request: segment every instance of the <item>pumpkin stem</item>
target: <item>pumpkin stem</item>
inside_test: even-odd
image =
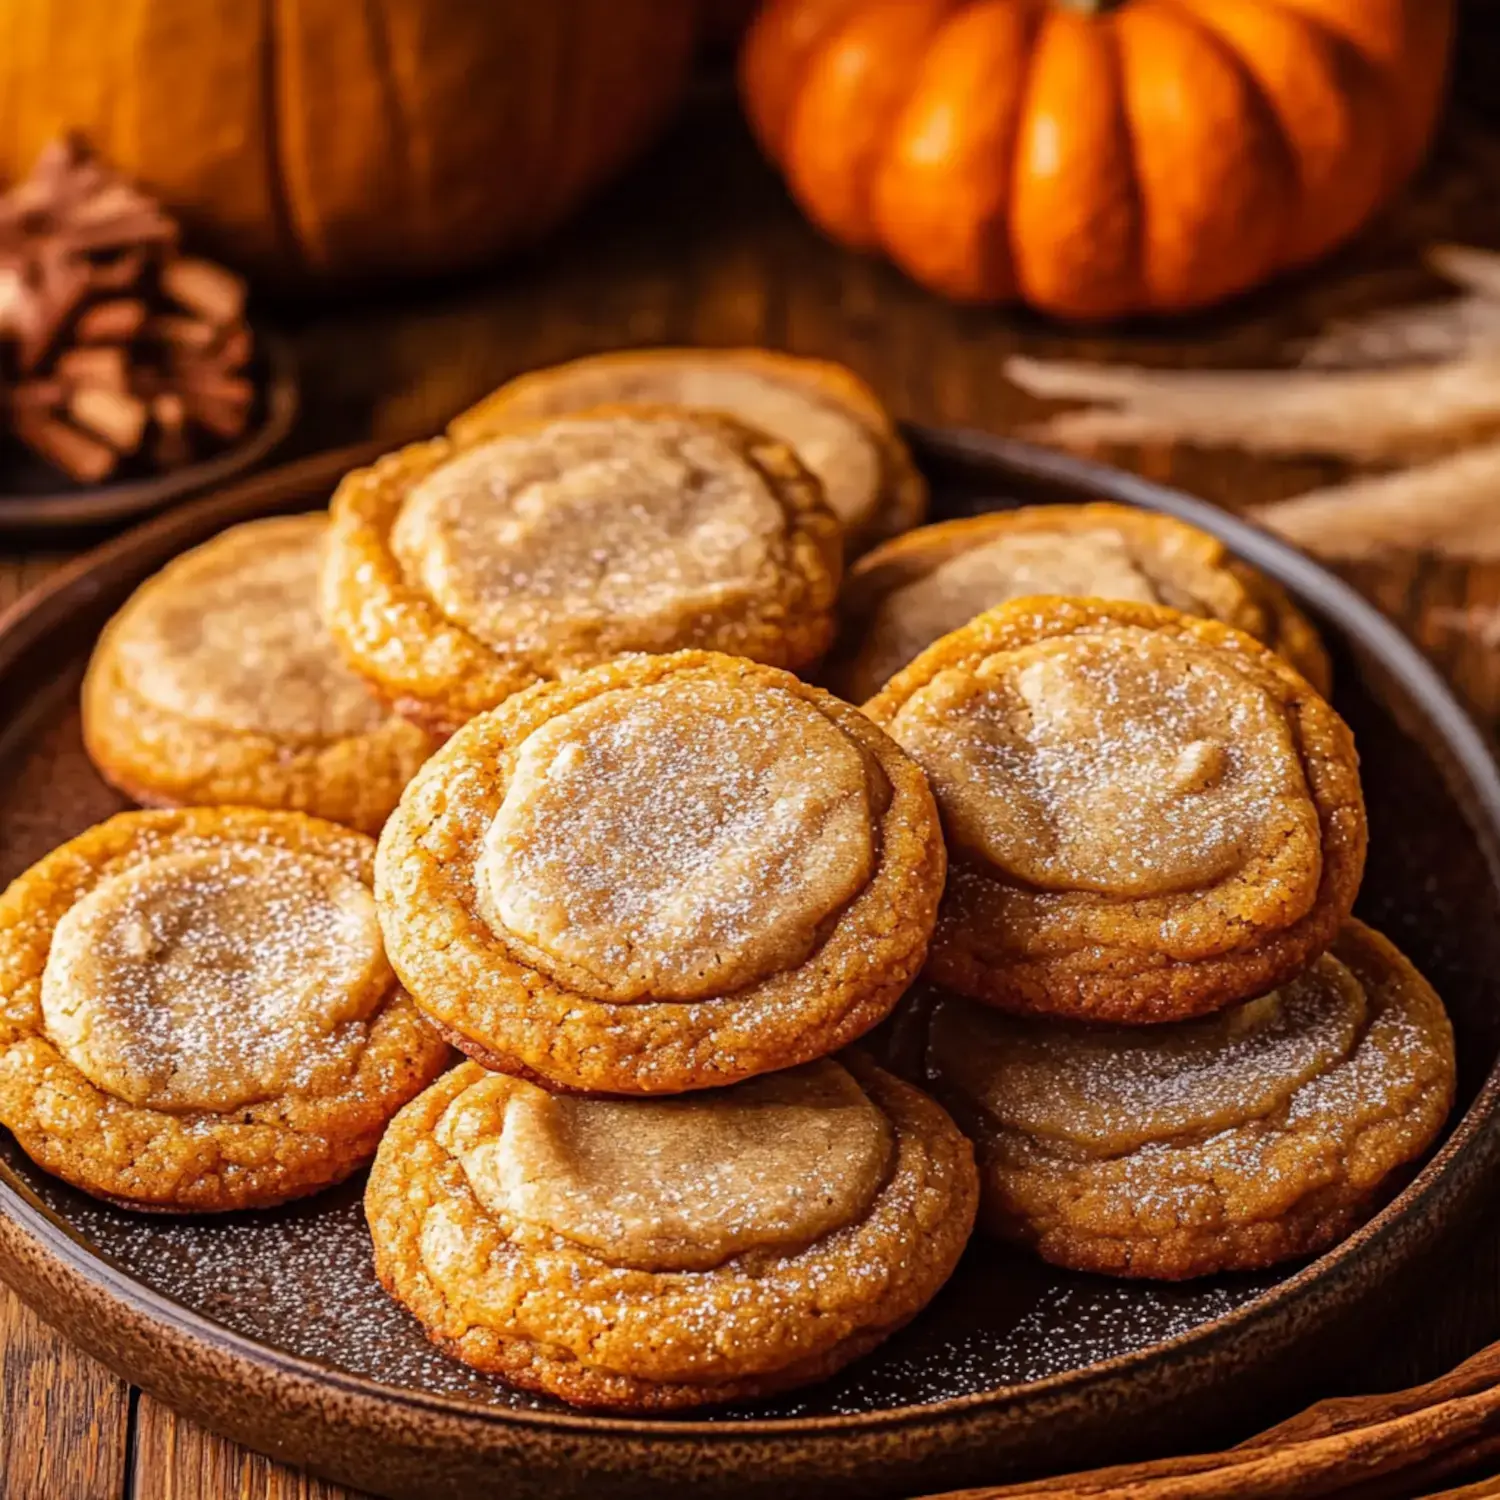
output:
[[[1053,0],[1054,4],[1062,8],[1091,16],[1101,16],[1121,6],[1126,0]]]

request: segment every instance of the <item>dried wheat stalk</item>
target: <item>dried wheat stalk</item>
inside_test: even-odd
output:
[[[1306,369],[1352,369],[1450,360],[1500,348],[1500,254],[1468,247],[1439,245],[1428,250],[1424,258],[1431,269],[1465,291],[1465,295],[1446,301],[1429,302],[1382,310],[1336,323],[1302,347],[1300,363]]]
[[[1300,547],[1323,557],[1338,560],[1361,560],[1400,550],[1427,550],[1465,559],[1500,559],[1500,442],[1491,442],[1434,462],[1386,475],[1358,479],[1256,508],[1252,517]]]
[[[1393,370],[1180,372],[1013,358],[1005,366],[1008,377],[1028,393],[1048,399],[1109,403],[1051,417],[1027,430],[1029,435],[1067,447],[1112,443],[1184,442],[1204,446],[1231,446],[1268,456],[1327,455],[1365,463],[1410,459],[1500,431],[1500,348],[1439,365]]]

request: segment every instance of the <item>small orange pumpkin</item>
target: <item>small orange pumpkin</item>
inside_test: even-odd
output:
[[[987,301],[1019,299],[1061,317],[1088,319],[1184,310],[1216,302],[1326,252],[1359,229],[1412,172],[1425,151],[1442,101],[1453,18],[1452,0],[769,0],[754,22],[741,56],[741,89],[753,128],[809,215],[834,237],[857,248],[882,249],[916,279],[955,299]]]

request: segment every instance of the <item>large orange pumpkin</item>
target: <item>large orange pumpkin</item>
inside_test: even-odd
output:
[[[1425,150],[1441,105],[1452,24],[1452,0],[769,0],[752,26],[741,57],[741,87],[752,125],[808,213],[829,233],[856,248],[882,249],[915,278],[954,298],[992,301],[1019,298],[1059,316],[1087,319],[1191,308],[1215,302],[1325,252],[1354,233],[1409,175]]]
[[[0,6],[0,181],[22,175],[46,141],[63,129],[77,129],[107,158],[201,228],[226,256],[259,270],[337,276],[434,271],[476,262],[547,230],[666,119],[686,77],[697,20],[697,0],[207,0],[5,0]]]

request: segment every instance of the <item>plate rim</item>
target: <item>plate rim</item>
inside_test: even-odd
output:
[[[1435,1205],[1441,1212],[1415,1256],[1445,1234],[1500,1163],[1500,1060],[1498,1056],[1463,1114],[1413,1179],[1370,1220],[1331,1250],[1232,1310],[1144,1348],[1041,1378],[936,1401],[867,1412],[767,1418],[669,1419],[516,1409],[380,1381],[313,1356],[292,1353],[243,1334],[147,1285],[83,1238],[0,1162],[0,1212],[41,1250],[140,1317],[254,1365],[381,1404],[488,1427],[541,1429],[555,1435],[653,1441],[729,1442],[850,1436],[956,1421],[1022,1400],[1061,1397],[1192,1354],[1200,1345],[1292,1313],[1309,1292],[1345,1281],[1409,1221]],[[1500,890],[1500,769],[1487,739],[1437,670],[1403,632],[1342,579],[1268,532],[1204,500],[1114,467],[981,431],[905,423],[902,428],[920,458],[998,468],[1018,478],[1165,513],[1201,527],[1285,585],[1381,665],[1430,721],[1440,745],[1468,783],[1459,801]],[[295,509],[298,499],[326,492],[331,477],[391,446],[366,443],[272,470],[146,521],[82,555],[0,614],[0,678],[18,655],[72,612],[58,609],[99,571],[154,544],[195,533],[200,522],[220,515],[226,525],[256,514]],[[1472,1158],[1472,1181],[1455,1176],[1455,1168]]]

